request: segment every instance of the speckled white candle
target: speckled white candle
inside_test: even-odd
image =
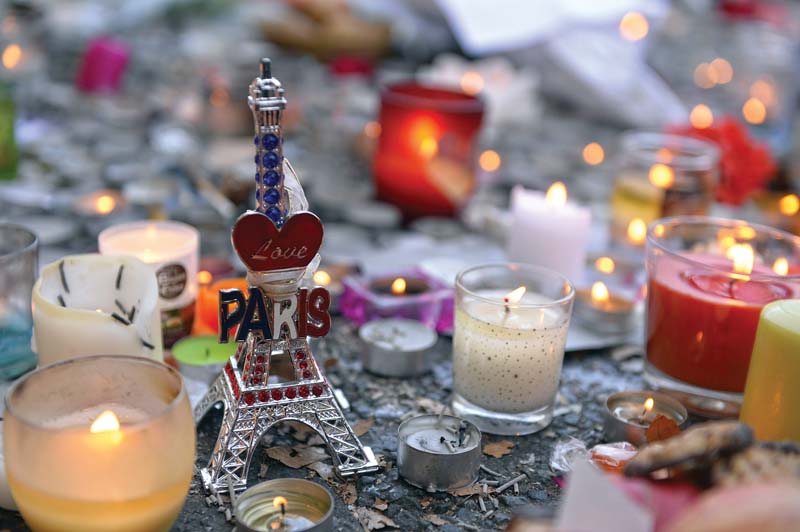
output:
[[[475,293],[480,297],[496,300],[497,304],[474,299],[464,301],[456,308],[453,359],[454,385],[456,393],[475,405],[492,411],[515,414],[534,411],[552,403],[557,392],[569,322],[569,314],[558,308],[525,306],[552,302],[551,299],[535,293],[526,293],[516,307],[510,304],[508,312],[501,303],[508,291],[484,290]]]

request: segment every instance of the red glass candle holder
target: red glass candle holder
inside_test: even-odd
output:
[[[449,216],[455,214],[469,198],[474,188],[474,142],[483,118],[484,106],[480,99],[462,92],[411,83],[400,83],[385,87],[381,94],[380,124],[381,132],[374,161],[374,173],[378,199],[397,205],[408,219],[423,216]]]
[[[771,301],[800,297],[800,238],[782,231],[741,221],[696,216],[683,216],[658,220],[649,229],[646,247],[648,273],[646,355],[645,380],[655,388],[671,392],[684,402],[689,409],[702,415],[727,417],[738,415],[761,309]]]

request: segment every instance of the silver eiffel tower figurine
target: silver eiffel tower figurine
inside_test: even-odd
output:
[[[347,422],[328,382],[322,374],[310,348],[308,337],[324,336],[330,328],[329,294],[323,287],[299,288],[307,266],[315,257],[322,240],[322,224],[316,216],[306,211],[289,214],[283,174],[281,115],[286,103],[279,81],[271,77],[269,59],[261,61],[261,75],[250,84],[248,102],[254,114],[257,175],[256,210],[247,212],[238,219],[232,231],[232,245],[248,269],[249,295],[235,289],[220,292],[220,342],[228,342],[230,331],[235,329],[238,349],[194,411],[196,423],[216,404],[222,403],[224,410],[222,425],[208,466],[201,470],[204,487],[221,492],[244,490],[252,457],[263,435],[276,423],[289,420],[303,423],[316,431],[326,443],[337,473],[343,477],[378,470],[378,465],[370,448],[362,445]]]

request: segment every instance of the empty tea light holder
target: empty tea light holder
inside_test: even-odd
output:
[[[236,532],[262,532],[270,530],[298,532],[333,532],[333,514],[334,504],[332,494],[321,485],[304,479],[287,478],[262,482],[248,489],[237,498],[234,504],[234,515],[237,521]]]
[[[443,415],[423,415],[406,420],[398,427],[398,453],[397,464],[400,475],[410,484],[428,491],[445,491],[459,489],[473,484],[477,479],[481,462],[481,432],[475,425],[468,421],[453,416]]]
[[[417,321],[399,318],[389,318],[372,321],[362,326],[358,334],[362,343],[361,358],[364,368],[374,374],[389,377],[407,377],[419,375],[430,371],[434,360],[432,350],[438,339],[437,334],[427,326]]]
[[[647,443],[646,433],[650,425],[660,414],[675,422],[679,428],[688,420],[688,413],[685,407],[677,400],[665,394],[652,391],[624,391],[610,394],[605,402],[605,410],[604,435],[607,442],[614,442],[625,441],[638,445]],[[648,399],[652,399],[653,403],[651,409],[645,406]]]

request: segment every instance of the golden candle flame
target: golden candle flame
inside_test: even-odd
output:
[[[396,295],[401,295],[405,293],[407,287],[407,283],[405,279],[401,277],[402,278],[396,278],[392,283],[391,288],[391,292]]]
[[[606,286],[603,282],[598,281],[593,284],[591,290],[591,297],[593,303],[604,303],[609,300],[610,295],[608,290]]]
[[[615,263],[613,259],[609,257],[599,257],[595,262],[595,266],[597,270],[603,273],[610,274],[614,272],[615,268]]]
[[[93,422],[90,427],[90,433],[97,433],[119,431],[120,425],[118,418],[111,410],[104,410]]]
[[[789,268],[789,264],[787,258],[783,257],[779,257],[774,261],[773,266],[773,270],[776,274],[784,276],[788,274]]]
[[[647,231],[647,227],[644,221],[640,218],[634,218],[629,224],[627,230],[627,234],[629,241],[635,245],[640,245],[644,243]]]
[[[209,103],[214,107],[223,107],[227,105],[230,100],[230,96],[227,90],[223,86],[218,86],[213,89],[209,98]]]
[[[478,72],[472,71],[467,71],[462,76],[460,83],[461,89],[466,93],[473,96],[481,92],[484,86],[484,79]]]
[[[431,137],[425,137],[420,143],[419,147],[420,153],[424,158],[429,159],[433,158],[438,152],[438,142],[435,138]]]
[[[327,271],[323,270],[319,270],[313,274],[313,279],[314,283],[318,285],[325,286],[329,286],[331,283],[331,276]]]
[[[744,118],[748,123],[756,125],[761,124],[766,120],[766,107],[762,101],[754,97],[750,97],[744,104],[742,108],[742,114]]]
[[[666,164],[670,163],[674,157],[673,153],[670,149],[666,148],[661,148],[656,151],[656,159],[660,162]]]
[[[649,397],[645,400],[644,404],[644,408],[645,412],[651,412],[654,407],[654,399],[651,397]]]
[[[781,213],[787,216],[792,216],[796,214],[800,211],[800,198],[795,194],[788,194],[779,199],[779,209]]]
[[[5,48],[2,54],[2,62],[4,67],[9,70],[12,70],[18,66],[22,58],[22,49],[18,44],[12,43]]]
[[[584,162],[589,165],[595,166],[600,164],[604,161],[605,155],[603,147],[598,142],[591,142],[584,147],[582,154]]]
[[[674,172],[672,168],[662,163],[656,163],[650,168],[648,177],[651,184],[657,187],[666,189],[672,186],[674,182]]]
[[[520,286],[506,295],[503,299],[504,299],[504,303],[509,304],[517,304],[521,300],[524,295],[526,291],[526,286]]]
[[[366,124],[364,128],[364,132],[366,136],[373,139],[376,139],[381,135],[382,127],[380,123],[376,121],[371,121]]]
[[[213,279],[212,275],[209,271],[205,270],[198,271],[197,278],[199,285],[206,285],[210,284]]]
[[[108,214],[113,211],[116,205],[115,199],[111,196],[107,194],[103,194],[96,198],[95,203],[95,210],[100,214],[104,215]]]
[[[276,496],[273,500],[273,506],[274,508],[282,511],[282,513],[285,512],[285,508],[287,504],[287,500],[285,497],[281,496]]]
[[[730,62],[723,58],[717,58],[710,62],[709,68],[713,71],[713,74],[717,84],[726,84],[732,81],[734,72]]]
[[[716,70],[707,63],[704,62],[697,65],[694,72],[694,81],[697,86],[704,89],[709,89],[714,87],[718,82]]]
[[[547,203],[554,205],[565,205],[567,201],[567,190],[563,182],[555,181],[548,189],[545,196]]]
[[[737,273],[746,274],[750,274],[754,266],[755,259],[753,247],[748,244],[734,244],[727,249],[726,256],[733,261],[733,270]]]
[[[776,99],[775,94],[775,90],[772,84],[765,80],[758,80],[751,85],[750,90],[750,96],[756,98],[762,102],[767,106],[774,104]]]
[[[482,170],[489,172],[493,172],[499,169],[501,165],[501,158],[497,151],[491,150],[486,150],[482,152],[479,158],[479,165]]]
[[[690,122],[693,127],[700,129],[705,129],[711,126],[713,123],[714,118],[711,110],[706,104],[698,104],[690,111]]]
[[[646,37],[649,31],[649,24],[646,17],[642,14],[638,12],[627,12],[622,18],[619,25],[619,31],[622,37],[625,39],[633,42],[638,41]]]

